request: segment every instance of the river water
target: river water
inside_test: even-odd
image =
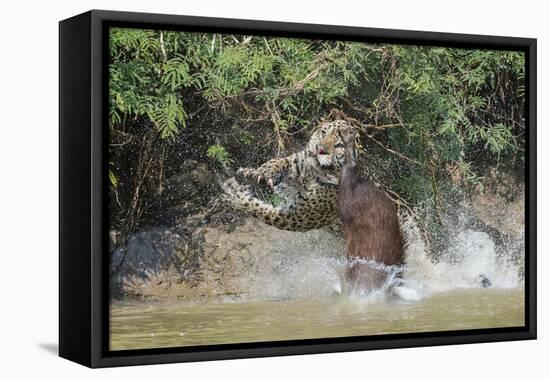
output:
[[[111,350],[119,350],[266,341],[417,332],[524,326],[524,295],[521,289],[463,289],[433,295],[424,299],[411,301],[399,299],[371,300],[355,297],[341,297],[322,299],[246,302],[192,303],[173,301],[135,301],[114,303],[111,308]]]

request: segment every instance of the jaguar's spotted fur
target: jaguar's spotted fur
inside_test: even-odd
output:
[[[351,127],[348,122],[341,120],[321,123],[314,131],[307,145],[303,150],[283,158],[270,160],[258,168],[242,168],[238,170],[236,177],[229,179],[224,183],[223,188],[226,196],[234,206],[251,214],[278,228],[293,231],[305,231],[322,227],[331,224],[337,216],[337,187],[340,170],[344,162],[344,147],[338,129],[346,127]],[[275,206],[253,195],[249,186],[244,183],[245,179],[251,179],[256,183],[265,183],[282,201],[281,205]]]

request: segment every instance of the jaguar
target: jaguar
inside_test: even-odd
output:
[[[340,134],[341,129],[350,127],[348,121],[338,120],[321,122],[313,131],[306,146],[301,150],[288,156],[270,160],[257,168],[239,168],[235,175],[223,183],[224,196],[235,207],[280,229],[303,232],[332,224],[337,217],[337,199],[339,175],[344,162],[344,146]],[[253,191],[253,185],[261,185],[268,188],[281,201],[277,205],[259,197]]]

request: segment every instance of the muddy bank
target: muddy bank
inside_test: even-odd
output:
[[[293,259],[340,257],[344,252],[345,244],[339,232],[328,228],[301,233],[280,230],[252,218],[248,218],[236,226],[223,224],[199,226],[191,234],[189,239],[183,238],[181,229],[177,227],[171,229],[163,227],[141,232],[130,237],[126,247],[118,249],[113,255],[111,286],[112,291],[115,296],[125,295],[138,296],[197,298],[209,296],[230,295],[241,296],[247,294],[254,283],[255,277],[269,277],[270,273],[278,273],[283,267],[283,263]]]

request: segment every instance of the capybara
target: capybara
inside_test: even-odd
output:
[[[358,172],[355,153],[355,142],[356,130],[351,126],[341,131],[341,137],[345,147],[345,162],[340,173],[338,192],[338,209],[343,229],[347,242],[347,249],[348,265],[346,271],[346,277],[353,291],[366,292],[383,287],[387,280],[388,274],[392,266],[401,266],[404,262],[405,241],[400,226],[396,206],[383,190],[376,187]]]

